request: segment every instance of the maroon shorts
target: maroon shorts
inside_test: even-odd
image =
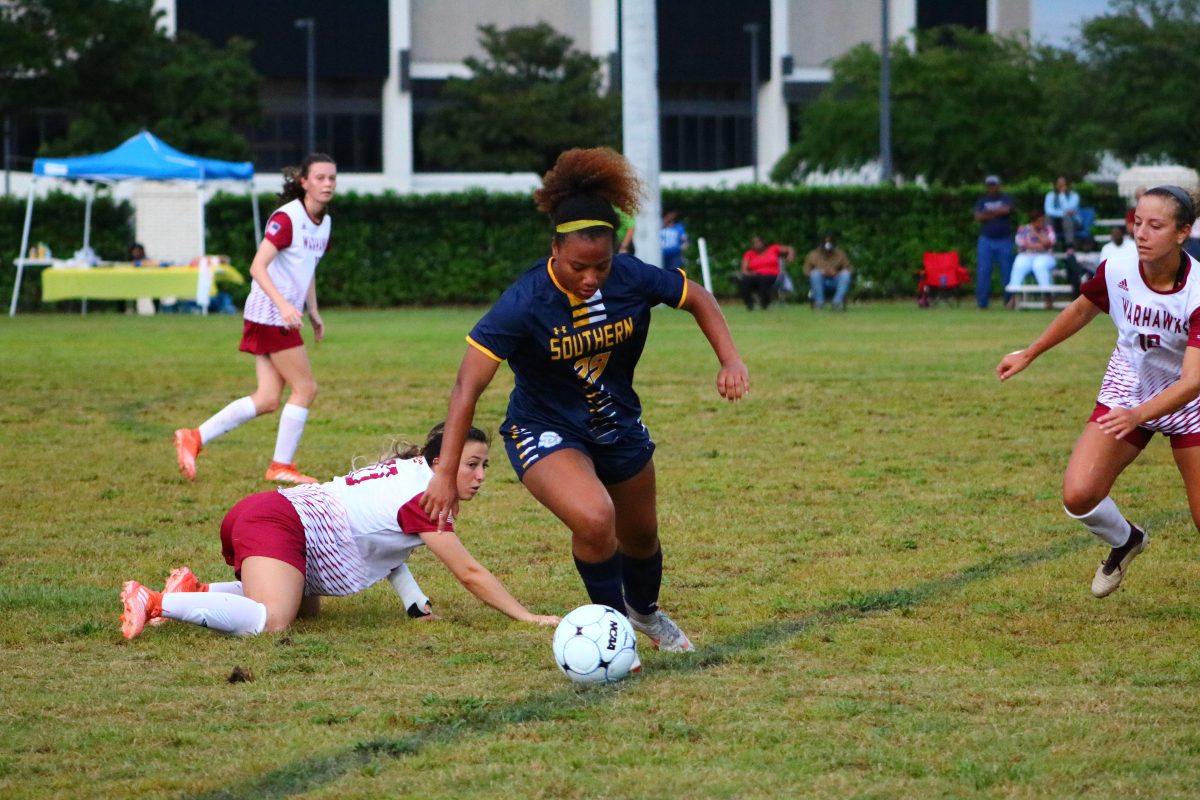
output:
[[[239,350],[257,355],[266,355],[290,349],[304,345],[299,328],[287,328],[262,324],[245,320]]]
[[[1185,433],[1181,434],[1164,434],[1169,439],[1173,449],[1182,449],[1191,447],[1200,446],[1200,433]],[[1139,425],[1133,432],[1126,435],[1123,440],[1128,442],[1139,449],[1144,449],[1156,431]],[[1101,403],[1097,403],[1093,412],[1088,421],[1093,423],[1110,411],[1110,407]]]
[[[250,495],[239,502],[224,516],[220,530],[222,553],[227,563],[233,566],[235,575],[240,579],[241,566],[244,559],[251,556],[269,557],[290,564],[304,574],[306,570],[305,541],[304,527],[292,503],[276,490]]]

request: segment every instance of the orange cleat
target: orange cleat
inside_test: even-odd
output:
[[[187,592],[208,592],[208,585],[201,582],[187,566],[181,566],[173,570],[165,581],[162,593]]]
[[[283,483],[306,484],[319,483],[319,480],[300,472],[295,464],[288,464],[272,461],[264,476],[265,480]]]
[[[123,586],[121,597],[123,607],[122,620],[122,635],[127,639],[132,639],[141,634],[147,622],[161,616],[161,593],[149,589],[136,581],[127,581]]]
[[[191,570],[184,565],[173,570],[165,581],[162,593],[189,592],[208,592],[208,585],[201,583]],[[149,620],[149,624],[155,626],[168,622],[167,618],[160,616]]]
[[[190,480],[195,480],[196,474],[196,458],[202,450],[201,437],[198,429],[179,429],[174,432],[174,443],[180,472]]]

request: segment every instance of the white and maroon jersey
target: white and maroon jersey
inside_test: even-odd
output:
[[[409,459],[394,459],[355,471],[326,483],[305,485],[280,490],[296,509],[305,528],[306,548],[306,594],[343,595],[355,593],[389,576],[406,563],[413,550],[423,544],[419,534],[437,530],[437,526],[419,504],[433,473],[422,457]],[[453,532],[451,520],[443,529]]]
[[[309,216],[300,198],[284,205],[272,214],[266,226],[264,237],[280,250],[266,270],[272,281],[285,300],[303,313],[308,289],[314,275],[319,261],[328,249],[331,232],[331,216],[326,214],[319,224]],[[248,321],[274,326],[281,326],[283,321],[278,309],[256,281],[252,281],[252,287],[244,308],[244,318]]]
[[[1114,320],[1119,336],[1101,385],[1098,401],[1106,406],[1132,408],[1152,398],[1180,379],[1184,354],[1188,347],[1200,347],[1200,275],[1197,271],[1197,261],[1189,256],[1182,285],[1171,292],[1159,292],[1146,285],[1137,253],[1133,251],[1107,260],[1100,265],[1095,276],[1081,287],[1082,294]],[[1145,427],[1167,434],[1200,433],[1200,401],[1199,397],[1177,411],[1145,423]]]

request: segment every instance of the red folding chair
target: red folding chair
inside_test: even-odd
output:
[[[953,302],[956,306],[960,299],[962,288],[970,279],[970,272],[961,265],[957,251],[948,252],[924,252],[923,257],[923,265],[918,284],[918,304],[924,308],[940,300]]]

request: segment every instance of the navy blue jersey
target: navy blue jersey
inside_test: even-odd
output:
[[[625,429],[640,425],[641,405],[633,386],[634,372],[648,333],[652,307],[660,303],[681,307],[687,296],[687,280],[682,270],[668,271],[651,266],[628,254],[614,256],[611,272],[601,289],[586,301],[568,292],[557,282],[546,259],[522,274],[472,330],[466,341],[497,362],[507,359],[516,379],[509,403],[509,422],[540,422],[563,428],[597,444],[613,443]]]

